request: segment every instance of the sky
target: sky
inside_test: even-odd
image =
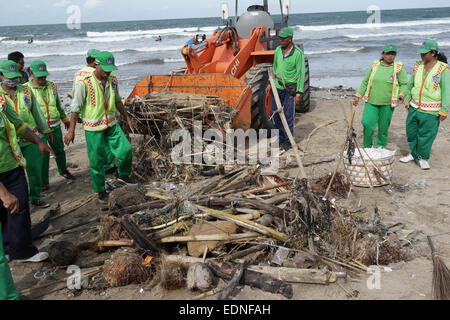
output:
[[[68,19],[80,16],[80,23],[111,21],[142,20],[172,19],[181,18],[213,17],[220,16],[220,8],[222,3],[229,3],[230,15],[234,15],[234,0],[124,0],[17,0],[8,2],[8,5],[2,4],[0,22],[0,26],[48,24],[66,23]],[[449,0],[360,0],[317,0],[313,1],[307,0],[291,0],[291,13],[304,13],[350,11],[366,11],[369,6],[376,5],[383,10],[392,9],[427,8],[434,7],[449,7]],[[245,11],[250,4],[262,4],[264,0],[240,0],[239,5],[239,12]],[[279,13],[279,0],[269,0],[269,11],[273,14]]]

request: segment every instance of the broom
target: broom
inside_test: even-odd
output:
[[[435,248],[433,244],[430,236],[427,236],[428,242],[432,252],[432,257],[434,269],[433,274],[432,287],[435,300],[450,300],[450,271],[440,257]]]

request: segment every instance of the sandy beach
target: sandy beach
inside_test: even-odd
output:
[[[431,169],[423,172],[415,163],[402,164],[397,160],[409,152],[405,134],[406,111],[402,105],[395,110],[390,130],[387,149],[396,150],[393,184],[404,187],[403,193],[386,186],[373,189],[354,187],[348,200],[348,206],[364,215],[371,215],[377,206],[384,223],[403,223],[403,229],[415,234],[417,239],[414,243],[416,256],[410,261],[393,265],[381,274],[380,289],[368,289],[366,282],[371,274],[360,273],[360,280],[340,279],[330,285],[293,284],[294,294],[292,300],[310,299],[315,300],[355,299],[368,300],[376,299],[399,300],[405,299],[418,300],[432,300],[432,273],[433,267],[430,250],[426,241],[426,235],[441,235],[433,237],[435,245],[445,262],[450,266],[449,206],[449,157],[450,127],[448,119],[442,123],[432,150],[430,161]],[[87,289],[74,293],[65,288],[42,296],[46,289],[32,289],[58,279],[60,285],[64,286],[64,280],[68,275],[65,268],[55,269],[50,262],[28,264],[11,261],[10,265],[17,289],[32,298],[50,300],[84,299],[91,300],[155,300],[188,299],[199,294],[186,289],[167,291],[158,286],[151,288],[146,284],[91,290]],[[339,106],[338,98],[347,106],[355,91],[340,89],[312,89],[312,112],[296,115],[295,139],[298,145],[304,149],[309,135],[315,128],[319,128],[310,138],[304,162],[313,163],[325,157],[336,158],[345,140],[346,132],[343,111]],[[66,148],[70,171],[77,177],[71,184],[58,175],[55,161],[51,159],[50,176],[50,190],[45,193],[43,199],[54,205],[58,204],[67,209],[70,205],[88,198],[93,193],[89,173],[89,167],[84,134],[78,125],[74,144]],[[97,217],[105,214],[99,202],[92,202],[63,216],[52,219],[48,232]],[[38,240],[34,243],[42,250],[46,248],[55,240],[63,239],[78,243],[97,226],[94,222],[58,236]],[[246,286],[234,297],[238,300],[273,300],[286,299],[282,295],[272,294]],[[336,161],[306,167],[307,176],[311,178],[320,177],[334,171]],[[79,255],[75,264],[105,260],[111,253],[99,254],[83,250]],[[362,144],[362,126],[360,121],[364,106],[361,102],[358,107],[354,125],[358,139]],[[39,222],[47,211],[32,209],[32,224]],[[279,176],[294,178],[297,169],[280,169]],[[39,281],[39,275],[46,270],[53,271],[47,278]],[[293,157],[292,149],[281,157]],[[321,126],[333,119],[340,120],[329,125]],[[205,299],[217,299],[215,294]],[[354,293],[353,298],[348,295]]]

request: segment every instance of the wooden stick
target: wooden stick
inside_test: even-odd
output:
[[[289,128],[283,109],[278,93],[275,82],[274,77],[273,71],[270,67],[268,71],[269,75],[269,79],[273,93],[274,98],[275,96],[275,101],[278,108],[276,112],[278,112],[284,128],[286,133],[293,148],[299,167],[299,172],[302,179],[306,179],[306,174],[303,165],[298,147],[292,134]],[[298,177],[298,172],[297,175]]]
[[[232,278],[226,287],[218,296],[218,300],[227,300],[231,294],[234,289],[241,280],[243,276],[244,272],[245,269],[249,262],[249,260],[245,260],[243,263],[239,264],[239,265]]]
[[[315,284],[327,284],[336,282],[337,277],[334,273],[327,270],[309,269],[303,269],[282,267],[260,266],[249,266],[248,269],[259,272],[269,274],[274,277],[280,280],[288,282],[310,283]]]
[[[348,138],[352,130],[353,126],[354,117],[356,113],[356,112],[352,107],[352,102],[350,102],[350,118],[348,122],[348,128],[347,133],[344,144],[343,143],[342,149],[339,156],[340,158],[337,162],[336,166],[325,193],[324,198],[328,199],[327,198],[333,181],[339,169],[342,161],[342,157],[346,147],[348,140]],[[341,105],[345,109],[341,100],[338,100]]]
[[[42,234],[35,238],[36,240],[45,237],[57,235],[67,231],[73,229],[86,225],[90,223],[100,221],[100,217],[96,217],[80,223],[70,226],[59,229],[55,231]]]
[[[229,214],[225,213],[221,211],[209,208],[199,205],[195,204],[196,207],[202,211],[219,219],[231,221],[243,227],[247,228],[251,230],[256,231],[265,235],[271,236],[283,242],[286,242],[288,238],[287,236],[277,231],[272,229],[265,226],[260,225],[252,221],[245,219]],[[168,201],[170,198],[163,196],[151,193],[147,193],[147,196],[149,196]]]
[[[91,194],[90,196],[77,204],[73,207],[64,212],[59,215],[50,218],[51,221],[55,220],[68,214],[86,205],[96,199],[97,199],[97,194]]]
[[[162,243],[182,242],[199,241],[229,241],[245,239],[259,237],[261,234],[254,232],[248,232],[250,233],[228,234],[222,234],[200,235],[176,236],[167,237],[157,240]]]

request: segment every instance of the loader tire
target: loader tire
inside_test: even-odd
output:
[[[302,96],[302,100],[300,104],[296,106],[296,112],[303,113],[309,112],[310,110],[310,80],[309,63],[307,58],[305,56],[305,73],[304,88]]]
[[[256,129],[274,129],[273,122],[269,118],[266,111],[266,89],[269,83],[268,69],[273,67],[273,65],[268,63],[263,63],[250,68],[249,70],[245,75],[245,82],[249,85],[252,91],[251,115],[252,119],[251,128]]]

